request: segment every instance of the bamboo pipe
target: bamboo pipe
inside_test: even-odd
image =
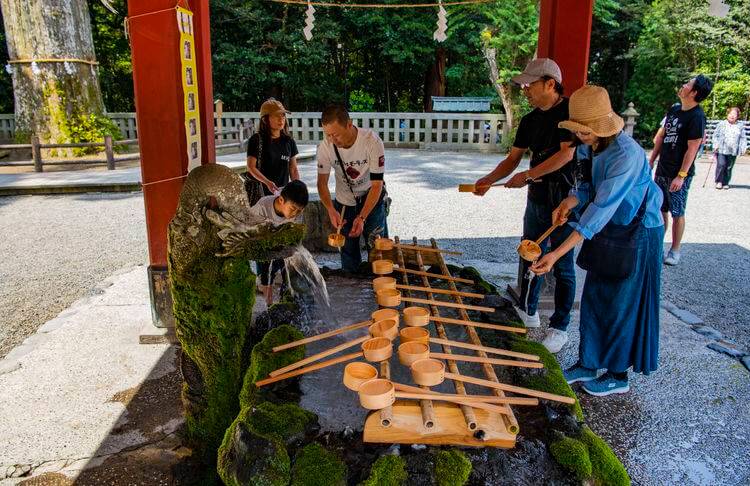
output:
[[[454,290],[409,285],[397,284],[395,280],[391,277],[378,277],[373,280],[373,286],[376,291],[387,288],[415,291],[427,293],[443,294],[448,295],[458,295],[465,297],[479,299],[484,299],[486,295],[477,293],[458,291],[452,291]],[[384,279],[389,279],[389,281],[383,280]]]
[[[477,431],[477,437],[484,437],[483,431],[477,430],[478,424],[474,410],[466,405],[462,405],[461,408],[465,418],[469,430]],[[468,395],[463,382],[457,381],[453,381],[453,385],[457,394],[464,395]],[[443,324],[436,323],[435,328],[438,335],[442,338],[448,339]],[[448,364],[449,369],[456,374],[460,374],[458,366],[455,361],[449,361]],[[420,270],[424,270],[424,263],[421,253],[416,253],[415,257]],[[441,313],[439,307],[432,305],[430,309],[432,315],[438,316]],[[421,276],[424,287],[430,287],[430,282],[426,276]],[[443,345],[443,351],[447,353],[451,351],[450,347]],[[417,238],[413,236],[413,242],[417,243]],[[427,297],[432,298],[432,294],[428,292]],[[453,290],[457,290],[454,283]],[[503,406],[506,408],[510,409],[508,406]]]
[[[430,400],[420,400],[420,409],[423,425],[427,429],[433,428],[435,423],[435,416],[433,402]],[[400,267],[405,267],[403,252],[398,246],[396,252],[396,253]],[[409,279],[407,274],[403,272],[402,277],[405,284],[409,285]],[[463,405],[459,405],[462,411],[471,409]],[[424,386],[420,388],[427,392],[431,392],[429,388]],[[394,237],[396,244],[400,243],[399,236]],[[411,297],[411,291],[407,290],[407,291]],[[465,420],[469,420],[468,415]],[[473,417],[473,411],[470,416]],[[395,278],[392,279],[395,283]]]
[[[467,349],[505,356],[534,361],[538,361],[540,360],[539,356],[535,355],[511,351],[503,349],[471,344],[458,341],[447,340],[436,338],[431,338],[428,340],[432,343],[449,345],[455,347]]]
[[[502,416],[507,429],[510,433],[517,434],[520,429],[516,418],[509,407],[511,413],[506,416]],[[469,339],[473,344],[482,345],[481,341],[475,328],[473,327],[465,327],[464,329]],[[488,379],[492,381],[499,382],[497,376],[493,367],[483,363],[482,369]],[[439,264],[442,272],[447,275],[451,274],[441,255],[437,254]],[[468,314],[465,310],[460,310],[459,312],[462,319],[468,321],[470,320]],[[503,390],[495,390],[495,394],[500,397],[505,396]],[[432,237],[430,241],[433,247],[437,247],[437,241]],[[461,304],[462,298],[458,296],[453,296],[456,302]],[[449,285],[453,290],[457,290],[455,284],[449,281]],[[486,356],[486,353],[477,350],[477,356]]]
[[[473,327],[500,331],[504,331],[523,334],[527,332],[526,328],[515,327],[511,326],[506,326],[488,323],[476,322],[465,319],[458,319],[435,316],[430,316],[430,320],[435,322]]]
[[[270,372],[268,375],[272,377],[283,374],[329,356],[343,350],[354,346],[361,343],[370,338],[370,334],[356,339],[346,342],[300,360],[278,369]]]
[[[369,320],[345,326],[341,328],[326,332],[320,334],[277,346],[271,349],[275,352],[277,352],[292,348],[320,340],[343,333],[349,331],[367,327],[373,324],[373,320]]]

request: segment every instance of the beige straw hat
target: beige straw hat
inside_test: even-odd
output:
[[[590,132],[599,137],[607,137],[618,133],[624,128],[624,120],[612,110],[610,99],[606,90],[602,87],[591,85],[585,85],[574,92],[571,96],[569,102],[569,113],[570,119],[559,123],[558,127],[573,131]]]

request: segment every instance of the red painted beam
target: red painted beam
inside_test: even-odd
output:
[[[176,210],[178,198],[186,175],[188,158],[185,125],[184,97],[182,87],[181,51],[175,9],[175,0],[129,0],[129,31],[131,46],[138,136],[141,155],[141,168],[148,240],[149,260],[152,267],[165,268],[167,261],[167,228]],[[202,137],[202,164],[215,162],[213,128],[213,110],[208,9],[208,0],[193,0],[194,28],[197,61]],[[188,3],[183,0],[180,4],[188,9]]]
[[[593,4],[594,0],[542,0],[540,10],[537,56],[550,58],[556,61],[561,68],[566,97],[570,95],[573,91],[586,84],[590,46]]]

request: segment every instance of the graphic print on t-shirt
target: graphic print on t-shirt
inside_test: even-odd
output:
[[[674,115],[667,115],[666,120],[664,126],[665,131],[664,144],[674,144],[677,142],[680,128],[682,127],[679,117]]]

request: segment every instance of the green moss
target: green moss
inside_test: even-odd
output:
[[[381,457],[372,465],[369,477],[359,485],[362,486],[399,486],[405,483],[408,476],[406,470],[406,462],[402,457],[393,455],[386,455]]]
[[[629,476],[623,465],[615,455],[609,446],[588,427],[584,426],[581,432],[580,440],[587,446],[592,467],[592,474],[596,483],[600,485],[608,485],[625,486],[631,484]]]
[[[240,411],[238,396],[242,386],[243,370],[242,350],[245,343],[247,324],[251,319],[255,293],[255,277],[246,259],[234,258],[229,259],[216,257],[212,254],[203,254],[182,276],[171,270],[170,254],[170,279],[177,336],[181,343],[183,351],[194,361],[201,373],[204,385],[202,395],[205,405],[198,410],[189,406],[186,411],[187,436],[206,456],[215,458],[215,453],[227,428]],[[187,394],[183,393],[183,401],[189,401]]]
[[[512,339],[510,347],[513,351],[530,354],[538,355],[541,361],[544,365],[544,369],[537,373],[531,373],[522,375],[522,385],[526,387],[559,395],[570,397],[576,399],[575,404],[571,405],[572,410],[579,421],[583,421],[583,413],[579,402],[576,395],[566,381],[563,375],[562,370],[555,356],[551,353],[540,343],[531,341],[524,337],[517,336]]]
[[[337,486],[345,484],[346,476],[346,466],[334,453],[327,451],[324,447],[317,443],[311,443],[306,446],[296,455],[292,471],[292,477],[291,486]]]
[[[587,446],[579,440],[567,437],[551,444],[549,448],[552,455],[560,465],[572,472],[577,478],[582,481],[591,477],[592,473],[592,466]]]
[[[259,394],[255,382],[266,377],[272,371],[288,365],[303,358],[305,351],[305,346],[300,346],[277,353],[272,352],[273,347],[303,338],[303,334],[294,327],[287,325],[281,325],[267,332],[261,341],[254,346],[251,353],[250,364],[245,374],[239,401],[242,407],[250,406],[257,402]]]
[[[289,484],[290,476],[290,460],[284,444],[280,439],[259,434],[253,430],[252,424],[254,412],[249,408],[242,410],[230,427],[226,431],[222,443],[218,450],[217,471],[224,484],[228,486],[285,486]],[[240,437],[246,442],[240,445],[235,442]]]
[[[463,486],[467,482],[472,470],[472,465],[466,454],[456,449],[444,450],[437,453],[435,468],[435,474],[437,482],[439,486]]]
[[[245,246],[243,253],[243,257],[256,261],[269,261],[278,257],[278,252],[283,249],[295,246],[302,242],[305,232],[305,224],[286,223],[279,226],[270,225],[267,231],[264,232],[262,237],[257,238],[253,238],[249,244]]]
[[[247,422],[250,428],[256,433],[262,436],[280,439],[285,441],[290,438],[303,432],[309,423],[317,420],[316,415],[292,403],[276,404],[269,402],[264,402],[257,405],[249,416]]]

